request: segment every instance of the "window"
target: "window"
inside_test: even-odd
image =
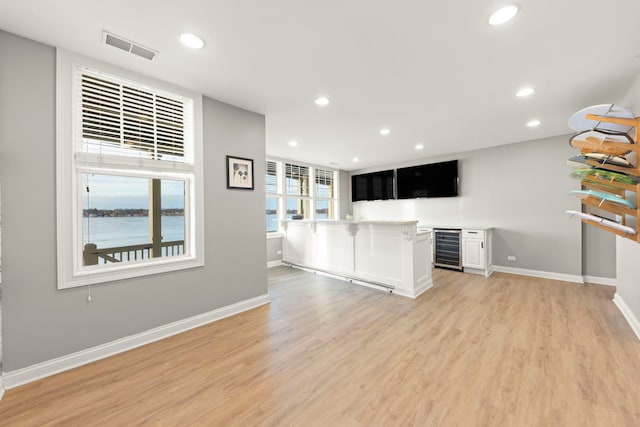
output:
[[[279,163],[267,160],[265,165],[266,175],[266,231],[270,233],[278,231],[279,209],[281,198],[281,188],[278,177],[281,175],[278,172]]]
[[[286,163],[285,168],[286,205],[286,219],[311,219],[310,210],[310,185],[309,181],[310,173],[309,167]]]
[[[335,193],[336,171],[317,169],[315,171],[315,219],[335,219]]]
[[[337,201],[338,197],[337,184],[338,180],[337,171],[322,169],[311,166],[271,160],[266,161],[266,229],[268,233],[278,231],[278,219],[337,219]]]
[[[59,71],[58,140],[58,236],[59,288],[79,286],[203,265],[202,218],[202,203],[201,120],[195,120],[201,113],[201,97],[159,82],[148,84],[147,79],[139,76],[130,77],[129,73],[83,58],[79,61],[62,51],[58,56]]]

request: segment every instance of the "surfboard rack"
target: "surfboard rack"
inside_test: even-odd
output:
[[[585,160],[587,165],[616,172],[635,177],[640,179],[640,117],[632,118],[624,118],[608,117],[591,114],[585,114],[585,119],[632,127],[631,136],[635,143],[627,143],[607,140],[597,141],[591,138],[577,139],[572,139],[569,144],[583,153],[597,153],[612,155],[624,152],[634,152],[636,157],[636,167],[626,167],[600,162],[596,160]],[[582,218],[582,222],[640,243],[640,207],[633,209],[590,196],[582,199],[582,205],[586,207],[587,212],[593,208],[605,211],[620,217],[619,224],[633,228],[636,233],[632,234],[621,230],[616,224],[606,225],[612,221],[598,221]],[[585,188],[597,191],[609,193],[621,197],[627,197],[629,192],[635,194],[636,205],[640,205],[640,184],[629,184],[593,176],[582,178],[581,183]]]

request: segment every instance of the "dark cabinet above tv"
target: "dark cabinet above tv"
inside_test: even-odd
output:
[[[363,201],[381,200],[394,199],[394,170],[387,170],[378,172],[356,175],[352,175],[352,202]]]

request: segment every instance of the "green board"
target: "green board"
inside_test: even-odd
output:
[[[605,180],[627,184],[636,184],[638,180],[624,174],[595,168],[580,168],[572,171],[570,175],[572,178],[581,179],[597,178]]]

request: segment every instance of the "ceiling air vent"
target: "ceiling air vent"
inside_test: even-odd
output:
[[[158,52],[153,50],[134,43],[119,36],[103,31],[103,40],[105,44],[109,45],[128,52],[141,57],[152,60]]]

